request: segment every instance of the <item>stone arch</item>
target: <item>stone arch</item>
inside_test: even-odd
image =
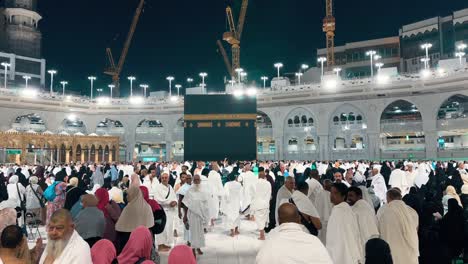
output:
[[[391,102],[385,107],[380,116],[380,124],[384,120],[398,119],[409,120],[416,121],[414,120],[422,121],[422,115],[417,105],[408,100],[404,99],[400,99]]]
[[[80,118],[76,117],[66,117],[61,123],[59,127],[58,132],[66,132],[71,135],[78,133],[88,134],[87,133],[87,128],[85,123]]]
[[[265,112],[257,110],[257,127],[270,128],[272,128],[273,127],[271,118]]]
[[[305,124],[303,125],[308,126],[310,125],[308,121],[311,117],[312,121],[316,121],[317,120],[313,113],[309,110],[303,107],[298,107],[293,109],[287,114],[285,119],[284,122],[286,125],[286,127],[292,126],[291,125],[289,120],[292,120],[292,125],[298,125]],[[312,122],[312,126],[314,123],[316,122]],[[306,121],[304,122],[301,121]]]
[[[46,124],[42,117],[39,115],[35,113],[30,113],[18,116],[13,120],[11,124],[11,128],[21,132],[33,131],[39,133],[43,132],[47,130]]]
[[[354,105],[349,103],[345,103],[337,107],[334,112],[330,115],[333,122],[335,122],[337,116],[340,122],[343,116],[347,119],[344,121],[349,121],[349,118],[348,118],[351,113],[354,116],[357,121],[357,116],[361,116],[361,121],[366,121],[366,119],[363,111],[359,108]]]
[[[443,100],[438,108],[437,113],[437,120],[451,119],[464,118],[468,117],[468,96],[460,94],[454,94]]]
[[[112,135],[123,135],[125,132],[125,127],[123,123],[119,120],[107,118],[102,119],[97,125],[96,129],[96,133],[100,135],[107,135],[105,134]]]

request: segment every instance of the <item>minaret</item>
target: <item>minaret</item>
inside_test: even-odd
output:
[[[21,56],[40,59],[41,57],[41,45],[42,35],[38,28],[38,24],[42,17],[36,12],[37,8],[37,0],[5,0],[5,5],[3,11],[4,26],[5,37],[3,41],[5,41],[4,45],[0,45],[0,47],[4,48],[3,52],[10,53]]]

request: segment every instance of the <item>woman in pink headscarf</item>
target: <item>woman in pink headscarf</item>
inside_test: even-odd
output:
[[[110,264],[115,260],[116,256],[116,250],[112,242],[106,239],[102,239],[97,242],[94,245],[91,249],[91,253],[93,264]]]
[[[106,223],[105,230],[102,238],[108,239],[114,243],[116,243],[116,237],[115,224],[118,220],[121,214],[121,210],[118,204],[113,201],[109,199],[109,194],[106,188],[99,188],[95,193],[96,198],[98,199],[98,203],[97,208],[102,211],[105,217]]]
[[[191,248],[185,245],[178,245],[173,248],[170,252],[168,259],[168,264],[195,264],[197,263]]]
[[[133,264],[139,261],[150,260],[151,258],[151,254],[152,246],[153,242],[152,235],[148,228],[144,226],[139,226],[132,232],[129,239],[120,255],[118,257],[118,263]]]
[[[154,200],[149,198],[149,192],[146,186],[139,186],[140,189],[144,199],[150,206],[153,214],[154,222],[155,220],[154,226],[150,229],[154,235],[160,234],[164,229],[166,222],[166,217],[164,213],[164,211],[157,201]]]

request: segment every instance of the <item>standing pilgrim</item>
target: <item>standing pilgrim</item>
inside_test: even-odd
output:
[[[324,182],[324,189],[317,194],[315,202],[315,206],[318,212],[322,226],[322,228],[319,232],[318,238],[321,240],[324,245],[326,245],[326,239],[327,227],[328,223],[332,210],[333,205],[331,202],[330,194],[332,184],[331,180],[326,179]]]
[[[408,162],[406,166],[407,168],[406,174],[408,186],[408,188],[412,188],[410,187],[414,186],[416,177],[417,177],[417,172],[414,168],[414,164],[412,162]]]
[[[169,185],[169,174],[165,171],[161,176],[161,184],[158,185],[155,191],[155,199],[163,208],[166,214],[166,224],[164,230],[161,234],[157,235],[158,249],[161,251],[166,251],[170,249],[174,241],[174,232],[173,234],[174,226],[174,218],[176,215],[177,198],[172,186]]]
[[[278,209],[281,204],[282,204],[282,200],[286,200],[288,201],[291,197],[295,187],[295,178],[293,177],[287,177],[284,184],[278,191],[276,199],[275,213],[275,217],[276,225],[279,225],[278,216]]]
[[[220,202],[221,198],[223,195],[223,187],[221,177],[219,173],[219,168],[217,163],[213,161],[212,166],[212,170],[209,172],[208,177],[208,184],[210,185],[212,192],[213,197],[212,198],[212,204],[210,204],[214,207],[212,208],[210,217],[211,219],[211,224],[213,227],[214,223],[214,219],[217,219],[219,215]]]
[[[193,249],[193,253],[195,256],[195,251],[200,255],[204,254],[200,249],[205,246],[205,238],[204,229],[205,223],[209,220],[208,209],[208,198],[206,193],[201,190],[201,180],[199,175],[195,175],[193,179],[193,185],[187,192],[184,197],[183,202],[185,205],[184,210],[185,214],[183,220],[184,224],[187,225],[190,231],[191,239],[191,245]]]
[[[370,177],[371,181],[371,187],[372,187],[374,191],[376,196],[379,198],[380,202],[381,205],[385,203],[386,201],[386,197],[387,187],[385,183],[385,178],[380,174],[379,167],[375,165],[372,170],[372,177]]]
[[[349,187],[347,194],[347,201],[350,206],[357,217],[363,248],[365,248],[365,245],[369,239],[375,236],[379,235],[377,224],[377,220],[374,209],[368,202],[363,199],[363,194],[361,189],[357,187]]]
[[[334,205],[328,224],[326,242],[326,246],[331,257],[334,263],[345,264],[357,264],[363,261],[363,254],[364,252],[359,232],[359,228],[356,216],[349,205],[345,201],[347,191],[347,187],[342,183],[334,183],[331,189],[331,201]]]
[[[402,196],[403,196],[407,193],[409,189],[409,185],[407,179],[406,173],[401,169],[405,166],[401,162],[396,165],[396,169],[391,172],[389,182],[388,184],[393,188],[397,188],[402,191]]]
[[[255,187],[256,191],[254,194],[252,201],[251,208],[252,215],[257,225],[257,227],[260,232],[259,240],[265,240],[265,233],[264,228],[269,219],[269,205],[271,198],[272,188],[271,190],[271,185],[266,179],[265,171],[264,173],[263,171],[259,173],[259,178]]]
[[[379,229],[381,234],[381,238],[385,240],[389,245],[392,253],[394,264],[417,264],[419,255],[418,224],[418,215],[415,210],[405,204],[402,200],[401,194],[398,190],[390,189],[387,193],[387,200],[388,204],[385,207],[379,220]]]
[[[224,199],[223,203],[222,210],[225,215],[225,219],[226,227],[230,229],[230,236],[233,237],[239,234],[240,216],[239,212],[240,210],[240,204],[242,196],[242,186],[238,181],[237,183],[235,173],[233,170],[233,173],[229,174],[228,178],[228,182],[224,185]]]
[[[192,183],[192,176],[189,174],[184,173],[180,175],[185,175],[185,183],[181,186],[177,192],[178,200],[178,213],[179,219],[184,219],[182,218],[187,217],[185,203],[184,205],[183,200],[186,194],[191,187]],[[190,246],[190,231],[187,224],[184,224],[184,240],[188,243],[186,244]],[[183,215],[182,209],[184,210],[184,214]]]
[[[312,203],[315,203],[315,200],[318,194],[323,188],[319,181],[320,180],[320,176],[318,170],[314,169],[310,171],[310,175],[306,182],[309,186],[308,192],[308,196]],[[308,170],[307,168],[306,171]]]
[[[239,177],[241,178],[243,189],[242,188],[243,193],[242,206],[242,212],[246,213],[246,215],[250,215],[249,211],[253,196],[254,196],[255,191],[255,187],[258,177],[252,172],[250,164],[245,164],[244,167],[244,173],[242,173]]]

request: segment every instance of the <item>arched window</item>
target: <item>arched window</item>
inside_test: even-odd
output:
[[[362,119],[363,119],[361,115],[358,115],[356,118],[357,121],[362,121]]]
[[[333,122],[337,123],[338,121],[339,123],[339,117],[338,116],[334,116],[333,118]]]
[[[302,124],[306,124],[307,122],[307,118],[304,114],[301,118],[301,122]]]
[[[299,116],[295,116],[294,119],[294,124],[300,124],[300,120]]]
[[[343,113],[340,115],[340,121],[344,122],[347,121],[347,115]]]
[[[313,125],[314,121],[313,118],[309,118],[308,120],[308,124],[311,125]]]
[[[288,125],[292,125],[293,124],[293,120],[292,119],[288,119]]]
[[[348,121],[355,121],[356,119],[356,118],[353,112],[350,112],[348,115]]]

